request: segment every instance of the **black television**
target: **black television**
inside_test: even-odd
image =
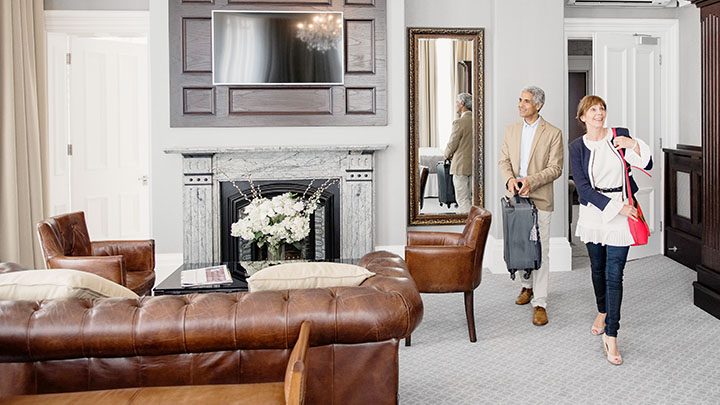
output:
[[[259,11],[213,10],[212,15],[212,73],[214,85],[258,85],[283,86],[342,85],[344,72],[343,19],[343,12]]]

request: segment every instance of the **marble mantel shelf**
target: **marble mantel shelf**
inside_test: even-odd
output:
[[[163,151],[167,154],[219,154],[245,152],[271,152],[286,151],[290,152],[295,151],[380,151],[388,149],[388,144],[367,144],[365,145],[291,145],[269,146],[224,147],[186,147],[170,148]]]

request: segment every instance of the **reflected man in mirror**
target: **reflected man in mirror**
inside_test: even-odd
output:
[[[459,213],[468,213],[472,204],[472,191],[471,180],[472,176],[473,138],[472,111],[472,95],[468,93],[461,93],[457,95],[455,105],[457,113],[460,117],[454,120],[452,126],[452,132],[444,153],[445,159],[451,159],[450,174],[453,175],[453,183]]]
[[[538,222],[542,251],[541,268],[533,272],[528,280],[521,276],[522,290],[516,301],[519,306],[532,302],[533,309],[533,325],[543,325],[548,322],[546,308],[549,274],[549,236],[551,216],[553,209],[553,181],[561,175],[563,164],[563,147],[561,131],[544,120],[539,114],[545,102],[545,92],[537,86],[529,86],[522,90],[518,103],[519,116],[524,119],[506,128],[498,165],[501,178],[507,188],[507,196],[511,196],[517,191],[520,196],[531,196],[538,210]]]

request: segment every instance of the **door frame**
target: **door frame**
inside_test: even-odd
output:
[[[660,142],[660,148],[675,147],[679,139],[679,21],[675,19],[620,19],[598,18],[565,18],[564,27],[565,94],[569,89],[568,78],[568,48],[567,43],[569,39],[591,39],[595,45],[597,33],[616,33],[627,34],[640,33],[652,35],[660,38],[660,52],[662,60],[660,72],[661,90],[660,97],[667,102],[661,103]],[[660,236],[661,244],[659,254],[663,254],[664,244],[664,225],[662,215],[665,208],[665,191],[661,186],[660,195]],[[664,184],[665,179],[664,160],[661,156],[655,156],[654,165],[659,168],[660,184]],[[565,176],[564,188],[567,195],[567,171],[569,163],[566,149],[565,164]],[[595,54],[593,56],[593,72],[597,71]],[[596,77],[593,73],[592,89],[596,88]],[[565,116],[564,123],[568,122],[569,117]],[[567,95],[563,101],[567,103]],[[568,106],[564,110],[567,115]],[[567,222],[564,229],[568,229]]]
[[[68,83],[56,83],[62,78],[68,80],[68,67],[64,56],[67,51],[71,36],[94,37],[102,36],[125,37],[142,37],[149,38],[149,11],[48,10],[44,12],[47,44],[47,58],[49,97],[48,105],[49,167],[52,171],[51,175],[64,176],[62,182],[54,189],[50,188],[50,197],[53,211],[58,207],[70,208],[70,165],[57,159],[67,147],[69,142],[70,122],[68,99],[70,90]],[[149,177],[151,168],[151,141],[152,137],[150,121],[151,114],[149,112],[147,126],[147,153],[145,157]],[[147,205],[148,213],[152,213],[152,190],[148,186],[147,195]],[[147,50],[147,77],[150,81],[150,58],[148,45]],[[148,237],[153,234],[151,219],[148,225]],[[53,197],[62,194],[60,201]],[[148,93],[148,109],[151,106]]]

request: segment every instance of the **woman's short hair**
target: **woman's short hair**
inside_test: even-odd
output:
[[[457,95],[456,100],[464,105],[464,107],[468,109],[468,110],[472,110],[472,106],[473,102],[472,99],[472,95],[468,93],[461,93]]]
[[[582,121],[581,118],[590,108],[596,105],[602,105],[603,109],[607,109],[606,103],[601,97],[594,95],[585,95],[581,100],[578,105],[577,113],[576,118],[585,130],[587,129],[586,123]]]

